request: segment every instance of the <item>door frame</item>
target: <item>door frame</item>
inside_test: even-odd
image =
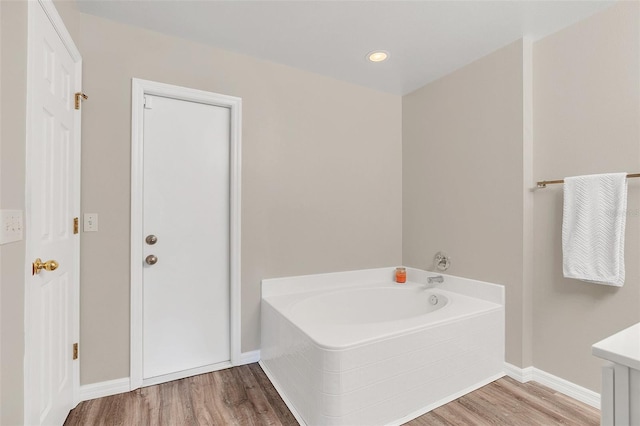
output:
[[[25,148],[26,158],[30,159],[35,137],[32,127],[34,118],[32,114],[33,92],[33,80],[36,75],[34,68],[32,57],[40,52],[34,52],[31,28],[34,26],[32,8],[41,6],[72,59],[75,67],[75,80],[72,84],[74,93],[82,90],[82,57],[64,23],[51,0],[28,1],[27,36],[27,80],[26,139]],[[33,362],[32,357],[33,351],[31,330],[34,325],[31,320],[33,315],[31,303],[32,293],[30,285],[25,285],[24,324],[25,329],[24,354],[24,418],[25,424],[39,424],[39,420],[32,418],[32,407],[30,395],[37,390],[31,388],[33,376],[32,366]],[[72,148],[73,161],[69,166],[72,170],[75,179],[71,196],[73,200],[73,209],[76,217],[80,217],[81,157],[81,110],[75,114],[73,131],[74,137],[74,143]],[[79,293],[80,271],[80,236],[75,234],[73,248],[73,279],[71,283],[72,299],[71,308],[73,342],[79,342],[79,324],[80,304]],[[31,162],[27,161],[25,167],[25,265],[25,284],[29,284],[31,278],[32,248],[30,242],[30,228],[31,195],[34,183],[31,178]],[[72,369],[72,401],[74,406],[80,402],[80,364],[79,359],[74,361]]]
[[[134,390],[148,384],[143,379],[143,247],[142,243],[143,231],[143,165],[144,157],[143,144],[144,140],[143,123],[144,95],[156,95],[178,100],[188,101],[229,108],[230,112],[230,161],[229,165],[230,189],[230,213],[229,217],[230,243],[229,251],[230,257],[230,362],[228,366],[241,365],[241,295],[240,291],[241,281],[241,119],[242,102],[241,98],[141,79],[133,78],[132,82],[131,187],[131,243],[130,280],[131,296],[130,389]]]

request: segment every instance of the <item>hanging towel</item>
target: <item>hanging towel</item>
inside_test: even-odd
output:
[[[582,176],[565,178],[562,238],[563,254],[563,271],[565,277],[601,284],[616,286],[623,286],[625,277],[624,250],[627,198],[627,184],[626,173],[606,174]]]

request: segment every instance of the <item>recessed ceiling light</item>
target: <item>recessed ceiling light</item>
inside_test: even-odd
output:
[[[384,61],[389,58],[389,53],[385,51],[379,50],[381,51],[376,51],[370,52],[367,56],[368,60],[372,62],[380,62]]]

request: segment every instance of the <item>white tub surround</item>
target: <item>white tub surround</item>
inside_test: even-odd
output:
[[[611,336],[597,343],[592,346],[592,354],[610,362],[602,368],[602,380],[601,425],[635,425],[640,424],[640,322]]]
[[[394,268],[378,269],[264,280],[262,284],[262,330],[261,365],[300,423],[311,425],[352,425],[401,424],[503,376],[504,354],[504,287],[493,284],[408,268],[406,285],[393,282]],[[426,289],[427,276],[442,275],[445,283]]]

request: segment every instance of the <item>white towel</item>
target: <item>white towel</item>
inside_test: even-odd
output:
[[[627,184],[626,173],[581,176],[565,178],[562,238],[563,254],[563,271],[565,277],[601,284],[616,286],[623,286],[625,277],[624,246],[627,200]]]

